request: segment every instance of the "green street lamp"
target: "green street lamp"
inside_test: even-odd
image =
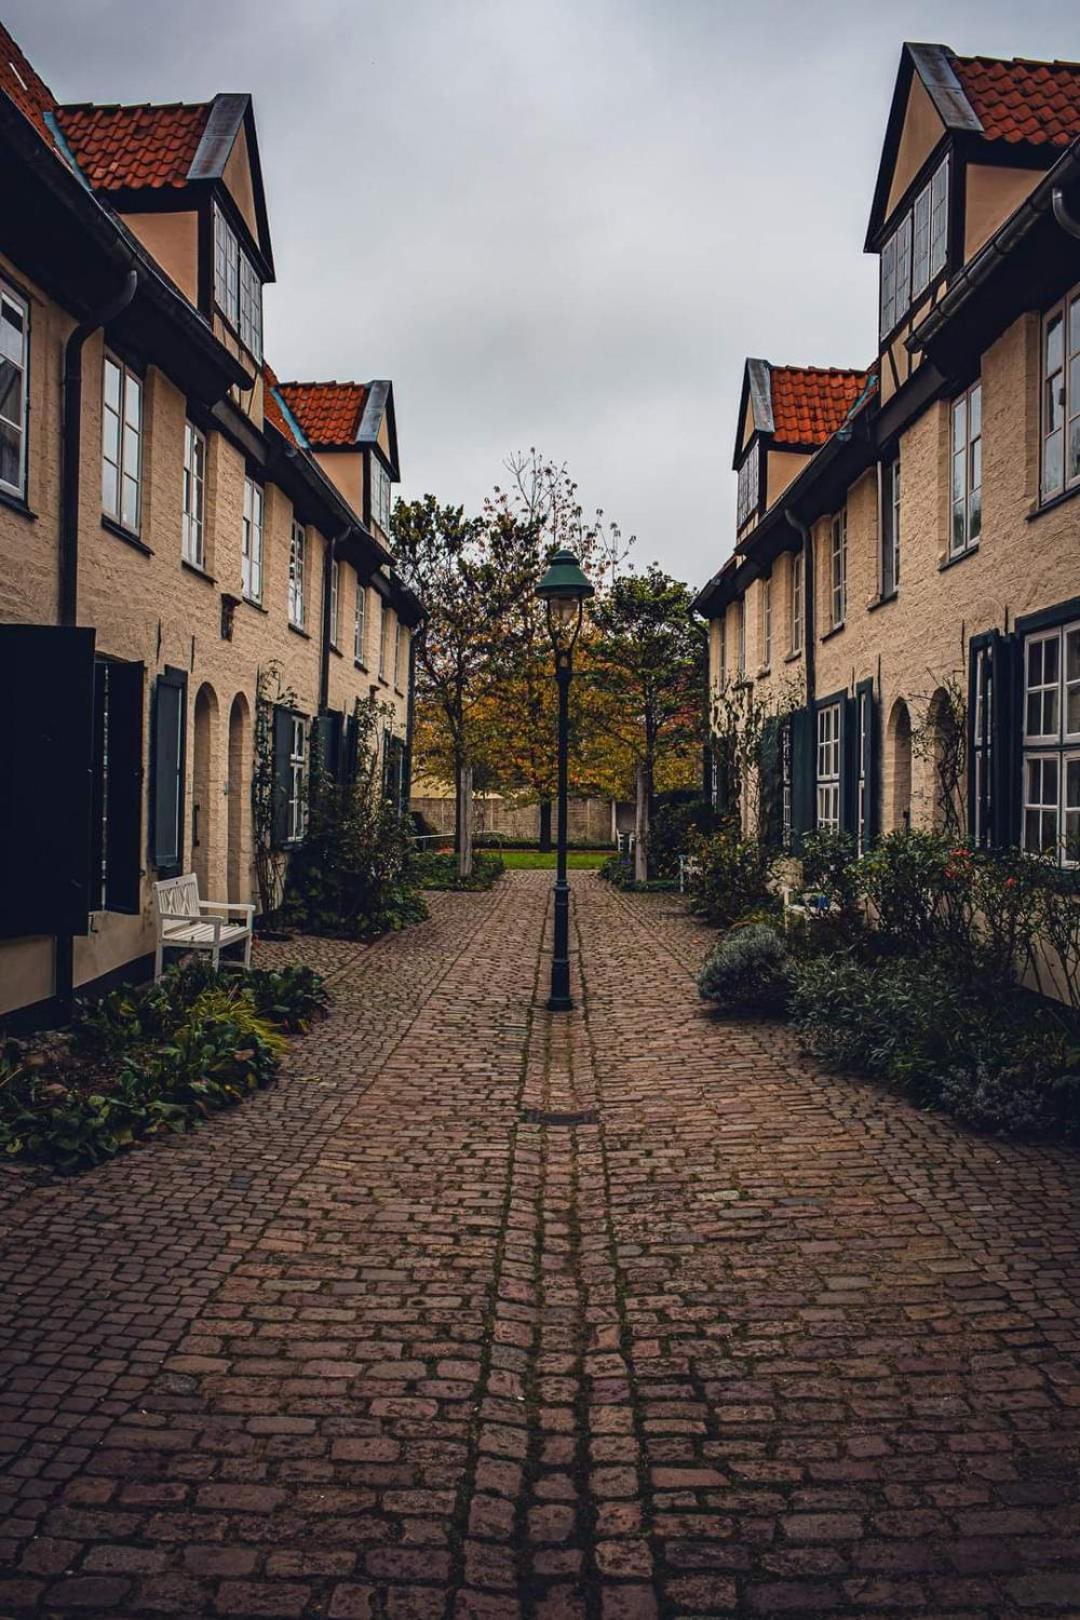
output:
[[[569,887],[567,876],[568,721],[568,695],[572,672],[573,651],[581,628],[585,600],[594,595],[594,590],[573,553],[564,549],[556,551],[534,593],[545,603],[548,629],[555,653],[555,675],[559,692],[557,825],[557,864],[554,891],[554,940],[548,1009],[563,1012],[574,1007],[570,989],[569,933]]]

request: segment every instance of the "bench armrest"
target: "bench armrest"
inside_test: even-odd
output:
[[[253,919],[255,911],[255,905],[248,903],[235,903],[220,901],[200,900],[200,912],[209,911],[218,911],[226,914],[239,913],[244,915],[250,924]]]

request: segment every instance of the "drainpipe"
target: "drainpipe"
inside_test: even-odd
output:
[[[63,373],[62,501],[59,555],[59,623],[64,626],[74,626],[77,621],[78,595],[79,509],[82,387],[82,352],[87,339],[123,312],[132,301],[138,286],[138,271],[133,267],[128,270],[123,287],[113,298],[93,312],[70,333],[64,348]]]
[[[87,340],[123,312],[132,301],[138,286],[138,271],[130,266],[121,290],[76,326],[69,335],[64,346],[62,380],[63,402],[61,468],[61,501],[59,549],[58,623],[70,628],[77,624],[78,598],[79,528],[82,382],[82,352]],[[68,934],[56,936],[54,944],[54,993],[65,1021],[71,1018],[74,998],[74,938]]]
[[[331,642],[330,589],[331,565],[336,556],[338,547],[354,532],[354,524],[345,527],[337,537],[331,540],[324,553],[322,618],[322,635],[319,688],[319,714],[327,711],[329,699],[329,667]]]
[[[1075,238],[1080,239],[1080,221],[1069,210],[1066,204],[1062,187],[1057,185],[1053,190],[1051,199],[1053,214],[1056,222],[1066,233]]]

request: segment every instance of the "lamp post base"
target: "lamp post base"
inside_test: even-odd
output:
[[[557,996],[553,994],[549,998],[546,1004],[547,1010],[555,1012],[569,1011],[574,1009],[575,1004],[571,996],[567,995],[563,996]]]
[[[554,933],[551,969],[550,993],[547,1006],[550,1011],[569,1011],[574,1005],[571,993],[571,981],[569,951],[569,911],[570,889],[563,875],[554,884]]]

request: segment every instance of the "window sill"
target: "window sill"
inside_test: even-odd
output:
[[[33,522],[38,520],[38,514],[31,509],[24,498],[6,490],[0,489],[0,504]]]
[[[187,559],[182,557],[181,562],[182,568],[211,585],[216,585],[216,578],[199,565],[194,563]]]
[[[331,641],[329,644],[329,651],[341,659],[344,655],[340,647]]]
[[[801,648],[789,652],[785,655],[783,660],[785,664],[794,662],[802,658],[803,652]]]
[[[298,624],[291,620],[287,620],[288,629],[293,633],[307,640],[311,640],[311,634],[303,625]]]
[[[867,605],[867,612],[873,612],[897,600],[899,594],[897,589],[893,589],[892,591],[875,596]]]
[[[404,698],[406,694],[400,687],[395,684],[394,688],[395,694],[403,698]]]
[[[154,554],[152,550],[138,535],[110,517],[106,514],[102,514],[101,524],[104,529],[129,545],[148,558]]]
[[[239,599],[242,603],[262,614],[268,615],[269,610],[259,601],[245,594]]]
[[[826,643],[843,632],[845,628],[845,621],[840,621],[823,634],[820,639],[822,644]]]
[[[361,660],[354,657],[354,667],[359,671],[365,674],[368,674],[368,667]]]
[[[771,673],[771,664],[764,664],[756,671],[755,679],[760,681],[769,677]]]
[[[388,689],[389,689],[389,682],[381,673],[378,677],[378,684]]]
[[[963,562],[972,556],[978,554],[979,546],[977,542],[962,551],[945,557],[938,563],[938,572],[945,571]]]
[[[1080,482],[1069,488],[1035,504],[1027,513],[1025,521],[1032,522],[1049,512],[1054,510],[1080,495]]]

